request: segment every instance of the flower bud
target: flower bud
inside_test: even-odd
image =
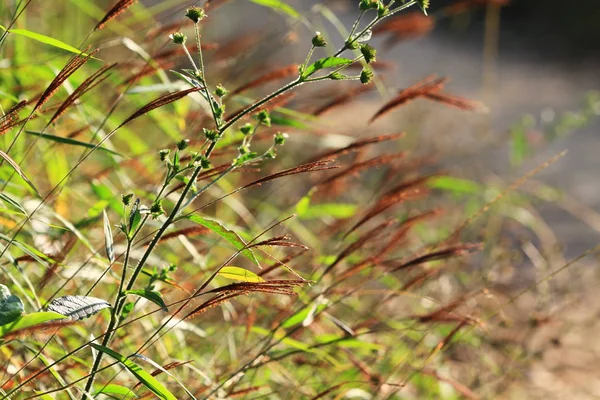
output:
[[[367,64],[369,64],[372,62],[376,61],[376,49],[371,46],[368,44],[363,44],[360,46],[360,50]]]
[[[161,161],[166,161],[168,156],[170,152],[170,150],[168,149],[161,149],[163,150],[159,150],[159,156]]]
[[[185,16],[187,17],[195,23],[197,23],[206,17],[206,14],[204,10],[200,8],[196,7],[191,7],[186,10],[186,12]]]
[[[215,92],[216,96],[221,97],[222,97],[229,93],[229,91],[224,87],[220,84],[218,85],[217,86]]]
[[[185,43],[187,39],[186,35],[181,32],[174,32],[176,33],[172,33],[169,37],[175,44],[185,44]]]
[[[274,141],[275,145],[284,145],[288,137],[288,134],[286,133],[277,132],[274,136]]]
[[[263,110],[258,113],[257,118],[260,123],[268,127],[272,126],[271,125],[271,120],[269,114],[270,113],[266,110]]]
[[[320,32],[316,32],[316,34],[312,39],[312,45],[315,47],[324,47],[328,44],[327,43],[324,37]]]
[[[245,135],[247,135],[252,132],[253,128],[253,125],[249,123],[247,123],[240,128],[241,132]]]
[[[367,84],[371,82],[374,75],[372,71],[373,70],[367,69],[369,68],[365,68],[361,71],[360,78],[360,82],[363,84]]]
[[[379,2],[378,0],[361,0],[359,4],[359,9],[361,10],[365,10],[374,9],[378,8]]]
[[[133,196],[133,193],[129,193],[131,194],[122,195],[122,201],[125,206],[129,206],[131,204],[131,200]]]
[[[189,145],[189,139],[184,139],[177,143],[177,147],[180,151],[186,149]]]

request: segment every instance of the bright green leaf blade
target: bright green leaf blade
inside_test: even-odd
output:
[[[245,256],[253,262],[254,264],[259,265],[259,263],[252,251],[246,248],[246,244],[237,233],[224,227],[222,224],[214,220],[207,219],[197,215],[193,215],[188,218],[194,222],[203,226],[209,229],[229,242]]]
[[[318,71],[322,69],[331,68],[341,67],[342,66],[352,64],[353,60],[341,57],[326,57],[315,62],[306,68],[306,69],[303,73],[303,77],[307,77]]]
[[[27,215],[27,213],[25,209],[17,202],[4,193],[0,193],[0,200],[1,200],[9,204],[20,211],[24,214]]]
[[[280,0],[250,0],[251,2],[273,9],[274,11],[283,13],[297,19],[301,18],[301,14],[289,5]]]
[[[39,325],[45,322],[58,320],[67,318],[65,316],[58,313],[52,312],[36,312],[34,313],[26,314],[21,317],[13,322],[2,326],[0,326],[0,339],[10,333],[18,331],[24,329],[30,328],[34,326]]]
[[[9,32],[14,34],[23,36],[60,49],[65,50],[72,53],[78,54],[82,54],[83,56],[87,56],[87,54],[83,53],[78,49],[63,42],[58,40],[38,33],[32,32],[28,30],[22,29],[10,29]],[[7,30],[4,26],[0,25],[0,29],[7,31]]]
[[[354,204],[332,203],[327,203],[325,204],[311,205],[297,215],[301,219],[313,219],[327,217],[341,219],[350,218],[356,214],[358,206]]]
[[[100,389],[94,393],[94,397],[100,394],[103,394],[107,396],[115,399],[119,399],[126,400],[136,398],[138,397],[132,390],[126,387],[120,385],[112,384],[108,384],[106,385],[102,385]]]
[[[30,181],[24,173],[16,162],[9,156],[4,152],[0,150],[0,157],[2,157],[15,171],[29,186],[36,194],[37,195],[41,197],[38,191],[31,181]]]
[[[452,192],[459,194],[479,194],[483,193],[483,188],[477,183],[470,180],[451,177],[449,176],[440,176],[438,177],[433,177],[427,181],[428,186],[432,188],[444,190]]]
[[[63,144],[82,147],[104,151],[112,154],[120,156],[120,154],[112,150],[102,147],[96,147],[94,144],[73,139],[65,137],[62,137],[44,133],[26,130],[25,132],[30,135],[36,136],[44,139]]]
[[[147,289],[140,289],[136,290],[128,290],[123,293],[127,294],[131,294],[139,296],[144,298],[148,300],[161,307],[164,311],[168,311],[167,307],[159,292]]]
[[[155,378],[150,374],[142,369],[139,365],[128,359],[119,353],[109,348],[93,343],[89,344],[96,349],[112,357],[124,365],[140,382],[161,399],[172,400],[177,400],[177,398]]]
[[[218,275],[229,279],[242,281],[247,282],[264,282],[264,279],[252,272],[246,269],[238,267],[232,266],[227,266],[220,269]]]
[[[16,296],[10,293],[9,289],[4,285],[0,283],[0,326],[3,325],[8,324],[14,321],[19,318],[24,311],[24,306],[21,300]]]

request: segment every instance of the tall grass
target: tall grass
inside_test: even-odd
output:
[[[11,67],[2,76],[0,203],[2,282],[0,304],[1,398],[236,398],[336,398],[345,396],[383,398],[474,398],[496,392],[507,370],[514,369],[520,355],[485,338],[492,326],[505,322],[500,301],[484,282],[486,261],[510,251],[492,235],[477,232],[499,226],[498,214],[487,217],[489,209],[502,200],[515,210],[530,207],[514,191],[552,160],[503,189],[490,188],[437,171],[433,159],[414,156],[404,149],[400,129],[354,137],[324,133],[329,112],[343,113],[363,95],[381,89],[386,65],[370,37],[389,34],[388,44],[429,31],[436,19],[462,11],[457,5],[425,18],[428,1],[360,0],[358,17],[348,31],[325,4],[315,8],[317,14],[303,13],[282,2],[257,1],[254,10],[263,20],[283,14],[285,36],[275,29],[267,35],[241,34],[227,42],[211,19],[237,10],[216,0],[197,7],[169,0],[148,8],[132,1],[118,1],[102,9],[94,1],[79,1],[48,7],[21,1],[1,9],[6,22],[0,49]],[[447,78],[428,77],[384,100],[374,113],[358,106],[352,118],[364,124],[383,121],[409,101],[437,102],[467,112],[486,111],[481,104],[443,91]],[[315,32],[313,17],[331,21],[338,32]],[[278,52],[292,45],[307,52],[300,60],[287,53],[282,66]],[[452,197],[470,202],[465,214]],[[263,49],[255,61],[248,54]],[[329,82],[324,91],[309,90]],[[463,2],[462,8],[486,2]]]

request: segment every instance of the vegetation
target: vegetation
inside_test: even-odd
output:
[[[426,0],[360,0],[357,20],[347,30],[332,10],[321,4],[306,14],[279,0],[253,0],[255,12],[266,21],[277,14],[290,32],[267,35],[242,35],[226,41],[213,19],[230,11],[224,1],[208,1],[200,8],[171,0],[150,7],[128,0],[108,4],[79,0],[46,5],[24,0],[0,7],[3,24],[0,45],[2,53],[0,138],[0,263],[0,398],[117,398],[207,399],[220,398],[475,398],[494,395],[530,356],[518,343],[499,343],[489,338],[490,328],[507,323],[502,307],[518,298],[501,299],[485,282],[500,258],[511,255],[510,245],[498,240],[507,218],[516,219],[532,237],[541,236],[530,197],[515,190],[560,155],[509,185],[486,185],[437,172],[432,158],[411,155],[402,142],[405,132],[375,131],[354,137],[334,132],[328,114],[351,115],[363,124],[391,119],[395,110],[413,100],[439,103],[466,112],[484,112],[482,104],[445,92],[446,78],[428,77],[388,97],[373,114],[354,104],[366,92],[388,93],[380,75],[390,66],[381,60],[371,37],[387,35],[388,44],[430,31]],[[529,153],[522,129],[512,133],[516,165]],[[307,52],[299,62],[289,49],[293,47]],[[572,264],[564,263],[555,271],[544,271],[548,277]],[[463,13],[464,7],[444,10]]]

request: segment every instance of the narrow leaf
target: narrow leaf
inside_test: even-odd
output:
[[[252,272],[246,269],[238,267],[232,266],[227,266],[219,269],[218,275],[229,279],[242,281],[247,282],[264,282],[264,279]]]
[[[66,137],[57,136],[40,132],[26,130],[25,132],[30,135],[36,136],[44,139],[63,144],[82,147],[104,151],[116,155],[120,155],[120,154],[112,150],[102,147],[97,147],[94,144],[73,139]]]
[[[11,29],[7,32],[11,33],[29,38],[51,46],[65,50],[69,52],[74,53],[80,55],[87,56],[87,54],[83,53],[78,49],[63,42],[59,40],[37,33],[33,32],[23,29]],[[0,25],[0,29],[7,31],[7,30],[4,26]]]
[[[3,193],[0,193],[0,200],[4,201],[20,211],[24,214],[27,215],[27,213],[25,209],[16,201],[7,195]]]
[[[89,296],[75,296],[67,295],[55,299],[48,304],[47,309],[49,311],[53,311],[68,317],[72,320],[77,320],[84,319],[99,312],[100,310],[111,307],[111,304],[106,301],[105,300]]]
[[[249,0],[254,3],[273,9],[274,11],[283,13],[297,19],[301,18],[301,14],[289,5],[280,0]]]
[[[448,176],[437,176],[439,177],[434,177],[427,181],[427,185],[432,188],[444,190],[452,192],[459,194],[480,194],[485,190],[478,184],[470,180],[457,178]]]
[[[20,317],[24,311],[24,306],[21,300],[16,296],[10,293],[9,289],[4,285],[0,283],[0,326],[11,323]]]
[[[132,207],[129,216],[129,227],[128,231],[129,235],[130,235],[134,233],[141,222],[140,200],[141,199],[137,198]]]
[[[109,348],[93,343],[89,344],[96,349],[112,357],[124,365],[140,382],[161,399],[170,400],[177,400],[177,398],[155,378],[150,374],[142,369],[139,365],[128,359],[119,353]]]
[[[246,244],[237,233],[228,229],[219,222],[201,217],[197,215],[193,215],[188,218],[192,221],[209,229],[229,242],[245,256],[253,262],[254,264],[259,265],[259,263],[252,251],[246,248]]]
[[[358,209],[358,206],[354,204],[332,203],[327,203],[325,204],[311,205],[297,214],[300,219],[313,219],[327,217],[342,219],[349,218],[355,215]]]
[[[132,390],[126,387],[120,385],[112,384],[108,384],[106,385],[102,385],[100,389],[94,393],[94,399],[100,394],[102,394],[115,399],[124,400],[132,399],[138,397]]]
[[[131,294],[139,296],[144,298],[148,300],[161,307],[165,312],[169,311],[161,296],[160,292],[147,289],[139,289],[137,290],[128,290],[123,293],[127,294]]]
[[[63,319],[65,319],[65,316],[55,312],[36,312],[34,313],[26,314],[22,316],[18,319],[8,324],[0,326],[0,339],[10,333],[29,328],[39,325],[45,322],[53,321]]]
[[[108,217],[105,210],[103,213],[103,221],[105,241],[105,248],[110,264],[113,264],[115,261],[115,254],[113,244],[113,238],[112,231]]]
[[[4,152],[0,150],[0,157],[1,157],[8,162],[15,171],[29,186],[36,194],[37,195],[41,197],[38,191],[31,181],[30,181],[15,161],[11,158]]]
[[[346,58],[338,57],[326,57],[315,62],[306,68],[303,72],[303,77],[307,77],[322,69],[339,67],[350,64],[354,61]]]

